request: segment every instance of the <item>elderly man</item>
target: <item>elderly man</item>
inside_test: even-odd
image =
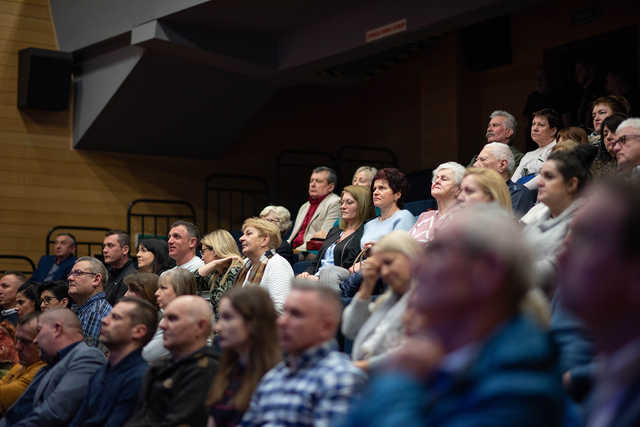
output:
[[[112,230],[107,232],[103,242],[103,251],[104,261],[107,267],[109,279],[105,286],[105,293],[107,301],[113,306],[127,291],[127,287],[123,282],[124,277],[137,271],[132,260],[129,256],[130,249],[129,244],[130,239],[128,234],[120,230]]]
[[[333,226],[340,213],[340,197],[333,193],[337,179],[335,171],[327,167],[322,166],[314,169],[311,176],[309,186],[309,200],[300,207],[290,236],[288,240],[294,250],[301,251],[306,251],[309,240],[317,234],[324,236]]]
[[[74,254],[76,247],[76,238],[70,233],[60,233],[56,235],[54,245],[54,255],[43,256],[39,261],[36,269],[29,280],[41,283],[58,280],[66,280],[69,273],[75,262],[76,258]]]
[[[176,268],[183,268],[188,270],[193,273],[201,266],[205,264],[200,257],[196,256],[196,248],[198,244],[199,236],[199,230],[194,224],[186,221],[179,220],[172,224],[169,232],[168,245],[169,256],[176,261]]]
[[[5,320],[9,320],[13,325],[17,324],[18,318],[16,307],[16,295],[19,288],[26,282],[26,278],[21,272],[9,271],[4,274],[0,279],[0,321]]]
[[[555,350],[546,333],[539,329],[534,321],[521,313],[521,305],[531,283],[531,258],[518,227],[508,214],[494,205],[480,205],[469,208],[455,217],[439,231],[426,253],[415,265],[416,288],[409,302],[409,330],[415,335],[396,353],[393,371],[375,380],[359,407],[354,410],[347,425],[360,426],[444,425],[449,426],[488,425],[495,426],[556,426],[562,424],[564,397],[559,377],[555,370]]]
[[[605,182],[592,189],[585,199],[585,204],[576,217],[562,264],[559,288],[561,297],[566,307],[584,321],[594,341],[599,358],[595,388],[591,396],[590,413],[587,427],[610,426],[616,427],[640,425],[640,301],[640,276],[637,269],[640,264],[640,188],[636,182]],[[640,141],[628,141],[627,144],[639,144]]]
[[[309,426],[327,426],[346,413],[354,394],[365,381],[365,374],[355,367],[345,354],[337,351],[334,340],[342,309],[342,303],[335,290],[323,284],[297,279],[292,282],[292,287],[284,305],[284,309],[278,320],[279,333],[281,349],[285,352],[284,360],[265,375],[254,392],[250,406],[242,421],[241,426],[284,425]]]
[[[616,140],[612,149],[617,161],[618,169],[622,171],[631,171],[634,177],[640,174],[638,166],[640,166],[640,118],[630,118],[621,123],[616,130]]]
[[[157,327],[158,311],[150,302],[134,297],[124,297],[116,304],[108,315],[102,319],[100,341],[109,351],[108,364],[101,368],[91,380],[83,403],[69,426],[74,427],[119,427],[132,415],[145,373],[148,367],[142,356],[142,349],[152,338]]]
[[[509,146],[503,143],[493,142],[485,145],[472,167],[493,169],[501,175],[506,182],[511,198],[512,208],[514,213],[518,218],[524,215],[535,203],[535,193],[528,189],[524,185],[511,182],[510,177],[515,169],[515,164],[512,152]]]
[[[216,352],[206,344],[212,330],[212,309],[209,302],[199,296],[179,296],[169,303],[165,310],[159,326],[164,332],[163,343],[171,354],[171,359],[152,366],[144,380],[138,403],[133,416],[126,424],[127,427],[140,426],[174,426],[181,425],[202,426],[206,425],[207,413],[205,402],[218,365]]]
[[[39,315],[38,332],[34,340],[40,349],[41,358],[49,364],[40,370],[26,390],[9,410],[0,422],[0,427],[55,426],[67,425],[78,409],[86,393],[88,383],[93,374],[106,362],[101,350],[88,346],[84,343],[81,325],[75,314],[67,309],[53,309]]]
[[[517,167],[524,154],[513,145],[517,128],[517,122],[514,116],[507,111],[495,110],[490,114],[489,118],[490,120],[485,134],[487,143],[496,142],[502,143],[508,145],[512,153],[514,160],[513,172]],[[469,164],[469,167],[473,165],[476,161],[477,157],[476,155]]]
[[[13,366],[0,380],[0,416],[5,413],[10,406],[16,401],[29,385],[36,374],[45,364],[41,359],[38,347],[33,341],[37,333],[37,329],[38,317],[37,313],[30,313],[20,318],[16,331],[16,342],[15,346],[18,353],[20,363]]]
[[[112,307],[105,298],[105,294],[103,288],[108,279],[108,274],[104,265],[98,260],[92,257],[82,257],[77,260],[68,277],[69,285],[68,293],[75,303],[71,308],[77,315],[81,323],[87,345],[97,346],[100,333],[102,318],[110,312]]]

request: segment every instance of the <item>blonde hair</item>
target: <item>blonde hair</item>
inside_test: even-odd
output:
[[[371,193],[369,189],[365,187],[356,185],[350,185],[343,189],[342,196],[346,192],[352,196],[356,201],[358,205],[357,216],[360,225],[369,219],[375,217],[375,212],[372,203]],[[341,217],[340,220],[339,226],[343,231],[347,225]]]
[[[193,274],[193,273],[183,268],[178,267],[165,271],[160,275],[158,283],[169,284],[172,288],[176,296],[189,295],[197,295],[197,283]]]
[[[508,212],[512,212],[512,207],[510,194],[504,178],[500,176],[497,172],[491,169],[483,168],[468,168],[465,172],[465,176],[473,176],[478,184],[487,195],[500,206]]]
[[[221,258],[225,258],[231,256],[236,256],[241,257],[238,247],[234,238],[227,230],[219,229],[209,233],[201,239],[201,243],[212,248],[217,256]]]
[[[292,224],[291,217],[289,210],[283,206],[269,205],[262,210],[259,215],[260,219],[272,213],[278,218],[279,222],[279,227],[281,234],[286,232],[290,228]]]
[[[243,233],[247,227],[252,227],[257,230],[259,235],[263,237],[265,236],[269,237],[269,249],[276,249],[281,245],[282,241],[279,228],[274,224],[261,218],[253,217],[245,220],[242,227]]]
[[[352,182],[356,175],[361,172],[365,172],[370,175],[370,181],[372,181],[376,174],[378,170],[378,169],[372,166],[360,166],[354,173],[352,178]]]

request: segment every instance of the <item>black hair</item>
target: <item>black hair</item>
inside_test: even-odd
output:
[[[533,117],[540,116],[545,117],[547,120],[550,128],[555,128],[557,133],[563,126],[560,115],[555,109],[551,108],[544,108],[533,113]]]
[[[33,302],[36,311],[40,311],[40,300],[39,295],[40,283],[33,281],[27,281],[21,285],[18,289],[17,293],[22,293],[25,297]]]
[[[152,266],[152,273],[159,274],[175,266],[175,260],[169,257],[168,250],[168,244],[166,241],[159,239],[144,239],[139,242],[138,249],[141,245],[154,255],[154,260]]]
[[[70,307],[71,303],[68,293],[68,285],[66,281],[62,280],[55,281],[46,282],[40,286],[39,291],[39,295],[40,299],[43,292],[48,291],[52,293],[55,297],[57,299],[61,301],[65,298],[67,298],[67,307]]]
[[[600,145],[599,149],[598,158],[603,161],[609,161],[614,160],[612,156],[609,153],[606,148],[604,134],[604,128],[606,127],[610,131],[615,133],[616,129],[622,122],[628,118],[627,114],[619,113],[614,113],[614,114],[606,118],[602,123],[600,131]]]
[[[590,167],[597,154],[597,147],[590,144],[580,144],[572,150],[566,151],[557,151],[553,152],[549,155],[547,160],[552,160],[556,162],[557,168],[560,173],[566,181],[574,177],[578,180],[577,194],[581,192],[583,188],[587,185],[591,178],[591,174]]]

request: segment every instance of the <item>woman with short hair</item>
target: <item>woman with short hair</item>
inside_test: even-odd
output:
[[[157,300],[157,304],[161,310],[165,309],[169,303],[179,296],[186,295],[197,295],[197,284],[193,274],[188,270],[181,268],[174,268],[161,274],[158,281],[158,288],[155,293]]]
[[[289,210],[283,206],[268,205],[260,213],[260,218],[273,223],[280,229],[282,243],[275,251],[293,265],[297,260],[294,255],[293,250],[289,242],[285,238],[292,225],[291,216]]]
[[[42,312],[52,308],[69,308],[71,305],[71,300],[68,294],[68,285],[66,281],[62,280],[56,280],[58,281],[46,282],[40,287],[39,291],[40,307]]]

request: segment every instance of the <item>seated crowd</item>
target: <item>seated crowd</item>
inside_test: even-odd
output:
[[[485,144],[467,168],[451,160],[434,168],[429,192],[438,207],[415,216],[405,208],[409,180],[398,168],[359,167],[351,183],[335,195],[337,174],[328,167],[316,167],[311,174],[307,199],[293,219],[286,207],[266,206],[257,217],[245,219],[238,243],[228,230],[217,229],[201,237],[195,224],[176,220],[166,238],[139,241],[135,258],[130,257],[130,237],[120,229],[107,232],[103,244],[103,259],[75,256],[76,237],[64,232],[55,237],[54,255],[43,257],[31,278],[14,271],[0,277],[0,426],[255,426],[262,425],[375,426],[422,425],[640,426],[640,313],[640,220],[640,118],[627,118],[630,106],[622,97],[610,96],[594,100],[592,135],[581,128],[561,128],[560,115],[549,107],[533,113],[530,136],[539,148],[522,155],[512,144],[517,124],[511,113],[499,110],[490,114]]]

